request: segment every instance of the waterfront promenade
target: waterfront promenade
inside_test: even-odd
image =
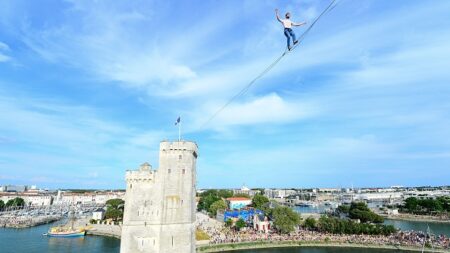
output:
[[[421,248],[427,238],[425,233],[416,231],[400,231],[390,236],[354,235],[339,235],[306,230],[302,229],[287,235],[273,232],[267,234],[256,232],[251,229],[243,231],[237,231],[221,226],[214,220],[203,214],[197,214],[198,224],[199,229],[203,230],[211,237],[209,246],[216,245],[235,244],[248,243],[249,245],[256,244],[254,245],[271,243],[284,244],[312,244],[320,244],[359,245],[369,245],[373,247],[403,247],[413,249],[417,249]],[[445,251],[450,251],[450,238],[444,235],[432,236],[431,240],[433,247],[441,249]]]

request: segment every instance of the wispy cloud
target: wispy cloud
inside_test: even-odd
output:
[[[74,105],[60,104],[54,101],[36,100],[23,100],[19,98],[9,98],[2,95],[0,105],[0,131],[8,136],[2,139],[7,140],[14,136],[14,142],[6,142],[0,143],[1,153],[0,158],[3,162],[0,167],[0,174],[19,176],[27,174],[32,178],[38,178],[40,183],[46,183],[46,185],[54,185],[60,181],[70,184],[67,177],[83,174],[89,175],[92,180],[92,168],[103,167],[103,179],[108,178],[117,182],[121,182],[122,172],[126,169],[141,163],[145,159],[152,158],[151,162],[157,161],[157,152],[149,152],[149,146],[157,149],[159,141],[166,137],[165,133],[155,131],[147,132],[127,127],[118,123],[103,119],[100,112],[92,108]],[[108,185],[104,181],[102,185]]]
[[[0,34],[9,45],[0,45],[0,56],[12,57],[26,66],[17,73],[3,69],[0,86],[6,91],[0,98],[0,170],[12,176],[27,173],[24,168],[40,167],[31,171],[37,179],[62,180],[68,175],[75,177],[73,172],[60,172],[60,168],[80,168],[77,184],[105,177],[120,184],[124,168],[134,167],[151,153],[150,162],[157,160],[157,142],[171,134],[157,126],[182,114],[185,138],[196,137],[202,150],[199,162],[199,180],[203,186],[214,184],[229,187],[241,173],[254,185],[312,184],[331,185],[348,184],[350,179],[356,181],[394,183],[395,179],[411,182],[429,182],[408,172],[430,167],[436,170],[449,166],[450,134],[448,130],[450,115],[448,62],[450,33],[449,2],[443,1],[428,2],[412,1],[407,4],[389,1],[344,1],[318,23],[299,47],[262,78],[243,96],[237,99],[204,128],[199,127],[235,94],[281,54],[286,46],[282,28],[274,17],[274,8],[292,12],[295,20],[311,22],[329,1],[305,0],[282,2],[248,0],[223,2],[211,1],[188,2],[154,1],[113,2],[107,1],[65,1],[47,5],[52,15],[44,15],[34,2],[4,1],[0,4]],[[145,123],[135,124],[129,121],[130,117],[142,118]],[[306,27],[294,29],[299,36]],[[8,91],[21,90],[20,96]],[[110,115],[104,108],[116,111]],[[14,175],[8,167],[18,170]],[[436,183],[442,177],[434,176]],[[399,177],[406,172],[409,177]],[[388,182],[384,175],[390,175]]]
[[[6,53],[8,53],[10,50],[9,46],[6,44],[0,41],[0,62],[6,62],[11,60],[11,57],[7,56]]]
[[[222,130],[234,126],[257,125],[265,124],[280,125],[308,118],[317,114],[320,109],[317,105],[310,104],[293,100],[291,101],[284,99],[275,93],[260,97],[252,98],[245,102],[238,102],[231,104],[214,118],[212,122],[208,122],[207,128]],[[204,108],[204,113],[193,115],[191,116],[202,115],[208,116],[216,114],[217,108],[222,106],[221,104],[207,105]],[[195,124],[198,128],[209,119],[202,116],[195,120],[199,123]]]

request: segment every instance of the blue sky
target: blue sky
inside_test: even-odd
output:
[[[320,0],[278,1],[249,0],[211,1],[74,1],[37,1],[3,0],[0,4],[0,184],[32,184],[53,188],[124,188],[124,171],[147,161],[158,167],[158,141],[177,138],[176,118],[181,114],[184,138],[195,141],[199,144],[198,183],[200,188],[239,187],[244,183],[250,187],[335,187],[409,185],[449,185],[450,174],[450,1],[418,1],[344,0],[317,24],[298,48],[282,60],[275,68],[204,128],[200,126],[221,106],[276,58],[286,47],[281,25],[274,18],[274,8],[292,12],[294,20],[311,22],[329,2]],[[299,35],[306,29],[301,26],[294,31]]]

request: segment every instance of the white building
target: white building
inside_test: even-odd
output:
[[[282,199],[289,196],[293,195],[297,193],[297,191],[289,189],[265,189],[264,191],[264,195],[269,198],[278,198]]]
[[[252,202],[252,200],[248,198],[242,197],[231,197],[226,199],[228,204],[229,209],[240,209],[245,207],[251,204]]]
[[[233,191],[233,195],[240,194],[246,194],[250,196],[251,197],[252,197],[257,194],[262,193],[258,190],[253,190],[244,185],[239,189],[234,189]]]
[[[55,201],[55,204],[72,205],[82,204],[87,205],[91,205],[98,204],[96,205],[104,204],[111,199],[124,199],[125,192],[92,192],[80,193],[66,192],[58,191]]]
[[[125,209],[121,240],[121,253],[134,253],[138,252],[151,253],[195,253],[195,214],[196,210],[195,201],[196,165],[198,148],[194,142],[181,141],[173,142],[163,141],[160,145],[160,168],[154,171],[148,163],[143,163],[138,170],[126,172],[126,180],[127,184],[125,200]]]
[[[268,233],[271,228],[271,223],[268,218],[264,215],[254,215],[253,220],[253,226],[255,230],[261,232]]]
[[[103,209],[99,209],[95,210],[92,214],[92,219],[99,221],[97,220],[103,220],[105,216],[105,210]]]
[[[0,200],[4,201],[4,203],[8,202],[10,200],[16,198],[22,198],[27,206],[42,206],[51,205],[53,201],[53,196],[48,194],[28,193],[19,193],[13,192],[15,193],[8,192],[10,193],[4,193],[0,194]]]

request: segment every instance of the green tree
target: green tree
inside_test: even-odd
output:
[[[252,201],[253,205],[256,209],[260,209],[260,210],[264,209],[265,206],[268,202],[269,204],[269,199],[263,195],[259,194],[257,194],[253,197]]]
[[[212,204],[213,203],[221,199],[221,197],[219,197],[219,192],[216,190],[208,190],[200,194],[200,198],[199,202],[197,206],[198,211],[204,210],[207,212]]]
[[[125,202],[121,199],[111,199],[106,202],[107,211],[106,209],[105,218],[108,219],[112,219],[116,221],[119,220],[123,219],[124,203]]]
[[[246,226],[246,223],[241,217],[236,223],[235,225],[238,230],[240,230]]]
[[[352,219],[358,219],[362,222],[364,223],[369,222],[378,223],[382,223],[384,222],[384,218],[379,215],[376,214],[368,208],[367,204],[366,204],[362,202],[352,202],[349,211],[349,217]]]
[[[342,205],[338,206],[337,210],[339,213],[348,214],[350,210],[350,206],[348,205]]]
[[[0,200],[0,210],[3,210],[5,208],[5,204],[3,200]]]
[[[329,217],[324,215],[320,218],[316,227],[317,227],[319,231],[324,232],[336,234],[357,234],[380,235],[389,235],[397,231],[392,225],[387,225],[389,226],[384,225],[365,223],[356,223],[350,220],[336,218],[334,217]]]
[[[236,193],[238,194],[234,194],[233,197],[242,197],[250,199],[252,198],[247,194],[243,193]]]
[[[233,224],[233,220],[231,219],[227,219],[225,223],[226,228],[227,227],[231,227]]]
[[[316,223],[317,223],[315,219],[311,217],[308,217],[304,222],[303,226],[308,229],[312,230],[316,229]]]
[[[208,211],[212,216],[216,216],[218,211],[221,210],[226,210],[227,206],[224,200],[220,199],[211,204],[211,205]]]
[[[16,198],[8,200],[6,204],[6,207],[21,207],[25,206],[25,202],[24,199],[17,197]]]
[[[294,211],[290,208],[285,206],[277,206],[279,207],[275,207],[272,211],[272,218],[274,222],[274,226],[282,233],[289,233],[295,230],[295,227],[299,225],[300,221],[300,215]]]
[[[413,197],[410,197],[405,200],[405,204],[404,207],[409,211],[407,212],[412,212],[416,211],[418,207],[418,203],[419,203],[417,198]]]
[[[217,194],[218,194],[218,197],[226,199],[227,198],[229,198],[233,196],[233,192],[231,190],[227,190],[224,189],[220,190],[219,190]]]

